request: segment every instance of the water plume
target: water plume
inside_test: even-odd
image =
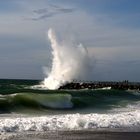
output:
[[[81,80],[85,80],[89,76],[92,69],[91,67],[90,60],[87,49],[81,44],[77,45],[77,44],[72,42],[70,43],[69,43],[64,40],[60,41],[57,37],[54,31],[55,30],[49,29],[48,32],[48,37],[50,41],[52,49],[52,63],[51,70],[49,73],[45,72],[47,75],[43,82],[44,87],[48,89],[57,89],[61,86],[68,82],[72,82],[74,79]]]

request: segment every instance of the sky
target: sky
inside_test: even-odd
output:
[[[47,32],[49,28],[53,28],[57,33],[59,38],[63,40],[73,40],[84,45],[84,46],[88,48],[90,55],[96,61],[93,61],[94,65],[93,72],[91,76],[93,81],[120,81],[124,80],[135,81],[140,81],[140,32],[140,0],[0,0],[0,71],[0,78],[29,79],[44,79],[43,68],[44,66],[51,67],[51,50],[50,43],[47,37]]]

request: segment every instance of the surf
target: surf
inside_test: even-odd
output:
[[[138,129],[139,128],[140,120],[140,111],[134,111],[132,112],[107,114],[92,114],[92,113],[84,115],[85,114],[78,114],[56,115],[45,116],[37,117],[26,117],[6,118],[1,118],[0,125],[0,132],[28,132],[32,131],[43,132],[50,130],[50,131],[68,130],[82,130],[98,128],[108,128],[106,129],[113,128],[136,128]]]

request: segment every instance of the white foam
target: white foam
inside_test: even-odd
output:
[[[119,105],[118,106],[114,106],[116,107],[112,109],[108,112],[117,112],[115,113],[124,112],[133,112],[139,110],[140,106],[140,101],[135,102],[137,101],[133,102],[132,102],[127,105],[128,106],[123,107]]]
[[[94,90],[111,90],[111,87],[104,87],[102,88],[98,88]]]
[[[106,90],[108,90],[112,88],[110,87],[104,87],[101,89]]]
[[[112,128],[139,127],[140,125],[140,111],[138,110],[133,112],[129,112],[114,114],[86,114],[84,115],[80,114],[76,114],[58,115],[54,115],[38,117],[28,117],[6,118],[2,117],[0,120],[0,132],[11,132],[30,131],[38,131],[57,130],[75,130],[84,129],[103,128]]]

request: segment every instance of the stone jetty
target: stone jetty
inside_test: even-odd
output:
[[[125,81],[119,82],[111,82],[113,81],[109,82],[108,81],[98,82],[74,82],[74,81],[70,83],[65,84],[65,85],[60,87],[59,89],[93,89],[104,88],[108,88],[122,90],[130,90],[128,89],[133,90],[140,90],[140,82],[128,82],[126,79]]]

